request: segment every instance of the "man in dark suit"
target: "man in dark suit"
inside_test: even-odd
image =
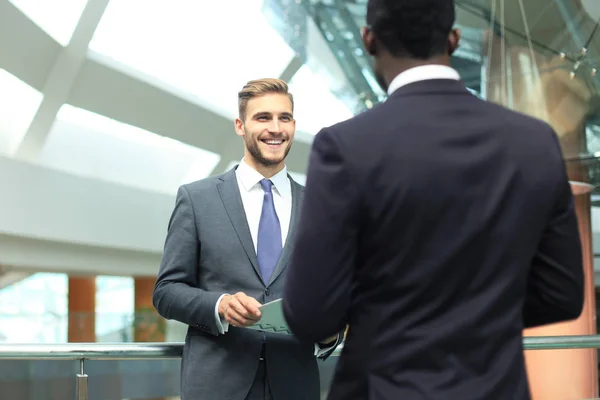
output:
[[[400,399],[404,400],[439,399],[529,399],[529,393],[522,349],[522,328],[578,318],[583,304],[582,258],[574,205],[557,137],[548,124],[478,99],[467,90],[448,60],[458,45],[459,33],[452,29],[455,16],[453,0],[369,0],[363,39],[366,50],[374,57],[374,69],[389,98],[384,103],[352,119],[322,130],[315,138],[310,160],[301,219],[284,292],[284,312],[294,335],[306,341],[332,334],[348,324],[349,330],[330,392],[330,399]]]
[[[316,357],[327,358],[342,339],[337,333],[316,340],[317,344],[301,343],[292,336],[274,333],[265,333],[245,328],[261,320],[260,305],[281,297],[285,275],[304,189],[287,174],[285,160],[294,137],[293,99],[285,82],[275,79],[262,79],[249,82],[239,94],[239,118],[235,121],[236,133],[242,137],[245,145],[245,155],[239,166],[222,175],[187,184],[179,188],[174,211],[171,218],[162,261],[153,296],[154,306],[163,317],[189,324],[182,361],[182,400],[214,399],[225,400],[317,400],[321,394]]]

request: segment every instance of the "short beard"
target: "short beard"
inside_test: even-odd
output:
[[[260,164],[266,167],[274,166],[284,161],[288,154],[291,148],[291,142],[287,147],[283,156],[280,160],[274,160],[266,158],[262,153],[258,146],[258,143],[249,137],[245,136],[244,138],[247,149],[251,156]]]

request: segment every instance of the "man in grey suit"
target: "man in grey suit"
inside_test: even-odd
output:
[[[222,175],[184,185],[178,189],[175,207],[171,217],[162,260],[153,296],[153,304],[164,318],[177,320],[189,325],[182,360],[181,395],[183,400],[217,399],[250,400],[315,400],[319,399],[319,376],[316,358],[327,358],[342,339],[341,333],[316,344],[300,342],[292,336],[276,333],[266,333],[244,328],[261,320],[260,305],[281,298],[287,266],[304,188],[290,178],[286,171],[285,160],[294,137],[293,98],[284,82],[277,79],[262,79],[247,83],[239,94],[239,117],[235,122],[236,133],[244,139],[245,157],[238,166]]]

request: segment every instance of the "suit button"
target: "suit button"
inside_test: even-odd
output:
[[[267,295],[267,297],[270,293],[269,288],[266,288],[265,291],[265,295]]]

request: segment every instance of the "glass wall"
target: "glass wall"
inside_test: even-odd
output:
[[[68,324],[68,275],[59,273],[35,273],[22,280],[0,290],[0,342],[7,343],[66,343]],[[134,315],[134,302],[133,279],[128,277],[98,276],[96,280],[96,334],[98,342],[132,342],[132,326]],[[78,318],[89,318],[89,315],[82,315]]]

